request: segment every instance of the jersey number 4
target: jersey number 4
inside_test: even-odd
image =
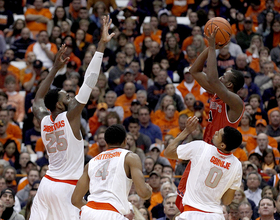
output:
[[[207,177],[205,181],[206,186],[209,186],[207,187],[213,188],[217,187],[218,184],[223,174],[222,170],[220,170],[220,169],[216,167],[212,167],[209,172]]]
[[[98,169],[95,175],[95,177],[102,177],[102,180],[106,180],[106,176],[107,177],[109,173],[108,169],[110,161],[110,160],[106,162],[102,167]]]
[[[59,151],[65,151],[67,148],[68,144],[66,139],[60,136],[64,135],[64,131],[62,130],[52,133],[47,133],[46,136],[46,140],[50,142],[46,145],[46,147],[49,153],[54,153],[58,150]],[[53,146],[55,142],[56,144],[57,145]]]

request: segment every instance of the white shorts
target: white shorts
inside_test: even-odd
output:
[[[196,211],[186,211],[182,213],[177,217],[176,216],[176,220],[225,220],[223,214],[213,213],[207,213]]]
[[[36,196],[35,196],[31,210],[30,220],[79,220],[79,209],[71,204],[71,197],[75,188],[75,185],[73,185],[61,182],[55,182],[48,179],[44,177],[41,182],[38,189]]]
[[[100,210],[93,209],[85,205],[81,209],[81,220],[129,220],[121,214],[114,211]]]

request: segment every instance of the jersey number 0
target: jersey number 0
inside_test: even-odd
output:
[[[212,167],[209,172],[207,177],[205,181],[206,186],[209,186],[207,187],[213,188],[217,187],[218,184],[223,174],[222,170],[220,170],[220,169],[216,167]]]

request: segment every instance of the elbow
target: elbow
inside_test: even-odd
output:
[[[73,206],[74,205],[76,207],[78,207],[78,201],[75,197],[77,196],[74,196],[74,193],[71,198],[71,202]]]
[[[230,205],[233,199],[229,199],[229,198],[226,199],[222,198],[222,204],[226,206]]]
[[[146,191],[140,195],[138,196],[140,197],[144,200],[147,200],[151,198],[152,192],[153,191],[148,190]]]

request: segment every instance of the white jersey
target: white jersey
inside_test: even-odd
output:
[[[74,136],[73,132],[66,115],[67,112],[63,112],[56,117],[54,121],[52,120],[52,116],[50,115],[44,117],[41,122],[41,133],[43,142],[46,148],[49,159],[49,169],[46,174],[53,178],[63,180],[78,180],[81,176],[83,172],[84,164],[84,145],[83,140],[79,140]]]
[[[221,199],[224,193],[229,189],[238,190],[241,184],[242,174],[242,167],[240,162],[236,157],[231,154],[225,154],[220,151],[214,146],[202,141],[194,141],[187,144],[181,145],[177,149],[178,159],[191,160],[191,167],[186,187],[186,191],[183,198],[183,205],[188,205],[203,211],[218,213],[223,213],[221,205]]]
[[[88,168],[88,174],[90,178],[90,182],[89,189],[90,194],[88,197],[88,201],[91,201],[103,203],[108,203],[115,207],[119,212],[124,215],[129,213],[130,209],[128,201],[128,195],[132,184],[132,180],[127,177],[124,167],[124,163],[126,155],[131,151],[120,148],[108,150],[99,154],[99,155],[90,160]]]

